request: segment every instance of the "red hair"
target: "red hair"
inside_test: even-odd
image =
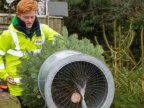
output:
[[[31,11],[37,11],[38,5],[37,1],[35,0],[19,0],[21,1],[17,4],[16,8],[16,12],[20,14],[23,13],[25,13]]]

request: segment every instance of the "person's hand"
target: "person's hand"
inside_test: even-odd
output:
[[[8,83],[12,84],[16,84],[17,83],[13,80],[15,79],[10,76],[6,76],[8,77],[6,79]]]

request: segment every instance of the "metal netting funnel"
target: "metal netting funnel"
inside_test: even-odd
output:
[[[38,83],[41,94],[45,100],[48,107],[49,108],[109,108],[112,102],[114,95],[114,82],[111,73],[107,67],[103,62],[96,58],[79,52],[68,50],[64,51],[58,52],[47,58],[47,59],[43,64],[41,67],[38,77]]]

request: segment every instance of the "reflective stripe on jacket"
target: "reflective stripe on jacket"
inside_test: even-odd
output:
[[[54,36],[58,35],[58,33],[56,32],[48,26],[44,24],[40,24],[41,30],[41,36],[36,36],[36,34],[34,33],[32,38],[31,39],[27,37],[26,36],[23,32],[19,31],[12,26],[14,25],[10,25],[8,30],[3,31],[3,32],[0,36],[0,78],[4,80],[6,80],[6,77],[9,75],[13,77],[14,78],[20,78],[20,77],[17,73],[17,65],[18,67],[21,63],[20,59],[19,58],[24,56],[26,51],[28,51],[36,53],[40,53],[41,51],[42,44],[46,41],[50,41],[53,42],[55,38]],[[19,84],[14,85],[8,84],[9,89],[11,94],[16,96],[20,96],[22,91],[22,89]]]
[[[20,52],[20,48],[18,38],[17,33],[15,32],[11,29],[9,29],[10,32],[14,43],[15,45],[15,50],[11,49],[8,50],[7,53],[15,56],[22,57],[25,55],[25,51],[24,54],[21,50]],[[41,43],[42,45],[45,41],[45,37],[43,31],[41,30],[42,43]],[[41,49],[35,49],[37,50],[32,50],[33,53],[40,53],[41,51]]]

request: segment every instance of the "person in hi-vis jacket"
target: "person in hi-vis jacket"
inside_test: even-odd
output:
[[[0,36],[0,79],[7,81],[7,83],[9,90],[10,94],[16,96],[21,96],[23,90],[21,86],[21,82],[20,80],[21,78],[18,73],[17,68],[21,63],[20,57],[21,58],[27,55],[23,54],[27,51],[29,51],[35,53],[40,53],[41,51],[42,44],[45,42],[49,42],[53,43],[56,37],[60,36],[60,34],[55,31],[48,26],[49,25],[39,23],[37,16],[36,18],[38,4],[36,0],[20,0],[16,7],[16,14],[13,18],[12,21],[7,30],[4,30],[2,34]]]

